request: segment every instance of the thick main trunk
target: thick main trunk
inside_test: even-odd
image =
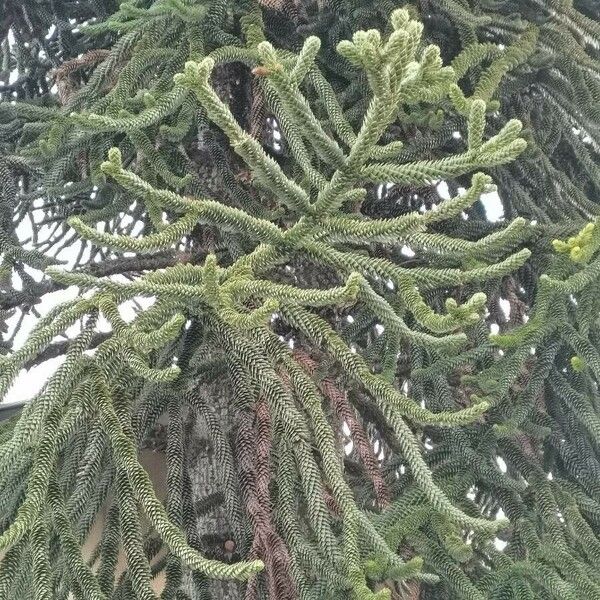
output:
[[[225,510],[223,498],[223,467],[218,457],[206,419],[196,413],[190,412],[186,422],[186,443],[187,467],[191,483],[192,497],[197,513],[197,529],[202,545],[203,553],[208,557],[226,561],[241,560],[234,545],[239,543],[235,538]],[[227,438],[232,425],[231,392],[229,386],[218,383],[201,387],[201,393],[208,409],[220,425]],[[212,600],[243,600],[245,591],[245,584],[212,580],[209,585]],[[212,507],[206,510],[207,503]]]

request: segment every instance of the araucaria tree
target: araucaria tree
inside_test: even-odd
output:
[[[4,335],[0,357],[0,400],[25,370],[52,360],[60,364],[18,413],[0,424],[0,600],[162,600],[600,599],[600,221],[600,11],[596,0],[415,0],[410,3],[358,0],[133,0],[117,6],[110,0],[3,0],[0,16],[0,325]],[[150,444],[166,466],[166,494],[140,462],[140,451]],[[27,336],[18,333],[34,316],[36,323]],[[89,537],[93,525],[102,532],[94,544]]]

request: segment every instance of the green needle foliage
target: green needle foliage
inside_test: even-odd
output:
[[[7,331],[0,355],[0,399],[23,370],[60,356],[63,361],[17,417],[0,422],[0,598],[112,600],[230,599],[600,599],[600,393],[600,223],[597,219],[600,71],[598,11],[594,3],[427,1],[399,8],[387,2],[335,2],[330,5],[178,0],[124,2],[7,3],[0,31],[3,55],[0,115],[0,323]],[[166,460],[167,490],[164,502],[139,457],[150,442]],[[497,191],[506,218],[487,221],[483,202]],[[44,312],[42,299],[66,287],[77,294]],[[208,490],[197,481],[207,452],[215,476]],[[14,337],[31,313],[37,322],[23,342]],[[95,549],[82,549],[94,524],[103,528]],[[219,520],[219,532],[206,530],[207,515]],[[123,310],[143,298],[131,317]],[[155,440],[166,423],[166,441]]]

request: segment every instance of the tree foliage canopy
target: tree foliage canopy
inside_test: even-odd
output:
[[[216,580],[232,581],[246,599],[600,599],[600,325],[600,227],[598,222],[600,119],[600,16],[596,2],[557,0],[423,0],[409,4],[340,0],[334,2],[139,0],[114,6],[109,1],[5,2],[0,25],[2,60],[0,95],[0,324],[6,332],[0,355],[0,399],[22,370],[61,355],[61,364],[19,415],[0,425],[0,598],[123,600],[222,598]],[[193,484],[189,426],[195,420],[204,424],[219,473],[219,492],[203,495]],[[166,421],[167,498],[163,504],[137,453]],[[197,519],[218,510],[227,526],[218,540],[204,534]],[[107,510],[102,536],[90,557],[81,548],[100,511]],[[39,314],[47,295],[65,288],[78,290],[76,297]],[[30,313],[39,317],[23,344],[13,340]],[[485,209],[496,192],[504,218],[489,220]],[[161,570],[167,574],[164,589],[157,593],[151,582]],[[128,319],[122,307],[147,298]],[[119,553],[127,569],[116,577]]]

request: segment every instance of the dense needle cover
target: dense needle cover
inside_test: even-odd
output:
[[[600,393],[600,228],[598,210],[600,122],[600,29],[597,3],[544,0],[380,2],[230,1],[38,2],[5,0],[0,17],[0,331],[0,399],[23,370],[63,357],[57,369],[18,415],[0,424],[0,599],[420,599],[600,599]],[[167,462],[165,499],[139,459],[149,445]],[[93,524],[102,524],[98,544],[82,550]],[[48,310],[46,302],[66,288],[75,293]],[[17,334],[33,315],[37,324],[26,337]],[[494,201],[504,217],[490,220],[486,211]]]

